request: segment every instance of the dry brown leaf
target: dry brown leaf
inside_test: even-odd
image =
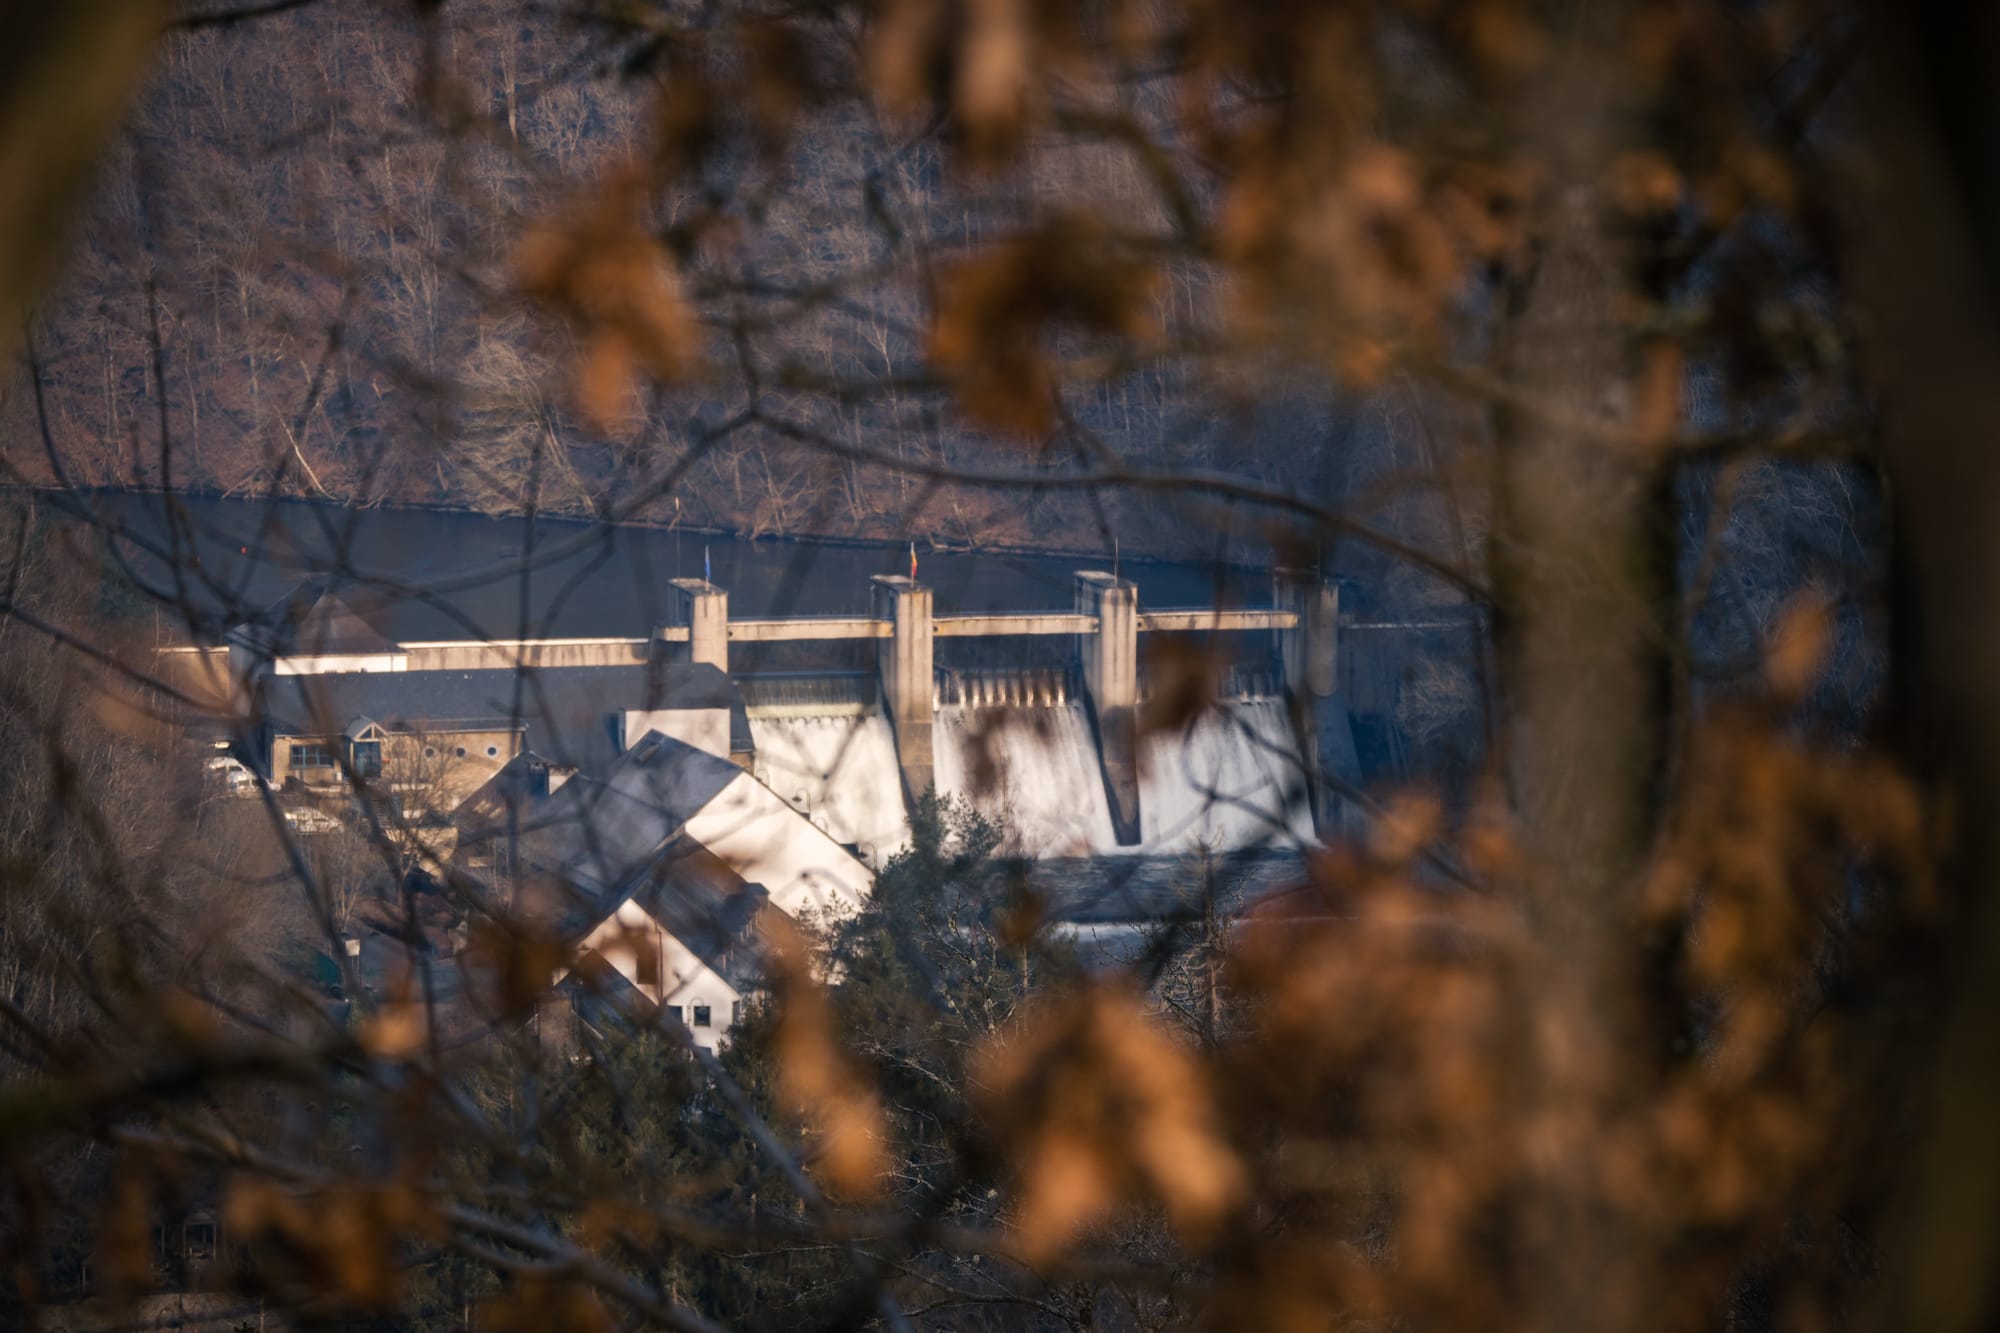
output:
[[[1046,430],[1052,421],[1055,372],[1043,343],[1058,326],[1135,339],[1147,337],[1154,327],[1150,302],[1158,276],[1153,266],[1118,247],[1102,222],[1084,214],[1056,219],[945,268],[940,275],[938,301],[932,316],[928,350],[930,363],[952,380],[961,409],[972,419],[995,428],[1033,436]]]
[[[1550,48],[1549,35],[1519,0],[1480,0],[1470,5],[1465,19],[1468,41],[1474,55],[1489,73],[1508,79],[1522,79],[1535,73],[1546,65]]]
[[[1765,654],[1764,673],[1767,684],[1778,698],[1791,701],[1801,697],[1813,686],[1826,662],[1832,646],[1834,608],[1824,592],[1813,587],[1798,594],[1783,609],[1774,628]]]
[[[748,99],[752,133],[766,158],[775,158],[783,153],[799,115],[823,98],[822,80],[811,45],[793,24],[772,19],[745,23],[740,34],[748,80]]]
[[[474,922],[468,949],[469,961],[485,983],[486,997],[500,1014],[513,1020],[527,1017],[551,987],[559,971],[571,960],[564,943],[548,934],[517,923],[483,917]]]
[[[637,394],[643,377],[671,385],[693,376],[700,362],[700,330],[682,291],[678,272],[666,250],[644,227],[644,178],[628,169],[608,174],[591,201],[568,222],[538,225],[525,233],[514,254],[514,273],[519,287],[571,321],[582,333],[585,345],[574,372],[578,406],[594,427],[611,433],[630,423],[638,411]]]
[[[1632,407],[1632,431],[1641,448],[1658,453],[1669,447],[1680,422],[1685,375],[1685,352],[1679,343],[1661,339],[1650,342],[1643,351]]]
[[[872,26],[867,55],[870,84],[891,114],[914,118],[924,110],[933,93],[932,75],[946,31],[944,10],[939,0],[891,0]]]
[[[1152,636],[1143,643],[1143,665],[1150,684],[1150,695],[1140,708],[1139,737],[1178,734],[1217,705],[1222,675],[1229,665],[1221,649],[1214,645],[1176,635]]]
[[[767,959],[767,974],[778,1005],[774,1044],[781,1091],[801,1108],[819,1135],[812,1167],[831,1192],[855,1199],[879,1195],[889,1168],[886,1119],[873,1088],[855,1071],[838,1041],[836,1023],[823,988],[812,975],[811,952],[804,938],[783,918],[774,914],[766,930],[775,943]]]
[[[93,1260],[106,1290],[115,1300],[130,1300],[150,1290],[154,1284],[152,1234],[157,1185],[151,1171],[135,1157],[122,1155],[113,1170],[110,1185],[98,1223]]]
[[[1451,212],[1449,202],[1432,203],[1408,154],[1379,142],[1344,151],[1332,164],[1274,154],[1253,163],[1232,182],[1218,227],[1223,256],[1242,280],[1235,297],[1234,321],[1245,332],[1270,336],[1274,330],[1303,327],[1341,375],[1366,382],[1382,375],[1394,341],[1433,337],[1440,313],[1457,292],[1460,259],[1444,220]]]
[[[988,1040],[976,1057],[972,1077],[991,1123],[1009,1144],[1017,1169],[1016,1230],[1029,1261],[1043,1261],[1118,1208],[1147,1198],[1160,1204],[1184,1243],[1202,1246],[1240,1205],[1248,1185],[1241,1161],[1222,1135],[1204,1070],[1191,1053],[1156,1023],[1135,994],[1117,983],[1100,983],[1042,1005],[1017,1029]]]
[[[1622,154],[1613,161],[1607,171],[1607,184],[1612,200],[1620,210],[1632,217],[1641,217],[1670,212],[1679,206],[1683,193],[1683,184],[1680,174],[1661,153],[1650,151],[1635,151]]]
[[[1397,867],[1405,866],[1426,848],[1438,835],[1442,824],[1443,806],[1433,794],[1421,792],[1404,792],[1389,798],[1372,824],[1369,835],[1369,853],[1381,864]]]
[[[664,175],[670,179],[698,174],[721,140],[722,122],[718,95],[707,76],[705,52],[676,46],[667,61],[665,74],[654,105],[653,144],[655,159]]]
[[[1032,37],[1026,0],[966,0],[958,70],[953,90],[953,105],[968,153],[975,161],[992,162],[1008,156],[1019,142],[1027,118],[1034,78]]]
[[[609,1333],[617,1326],[595,1292],[582,1284],[534,1276],[515,1285],[505,1298],[480,1306],[480,1324],[494,1333]]]

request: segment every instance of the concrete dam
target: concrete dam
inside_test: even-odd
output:
[[[668,656],[728,668],[732,642],[868,639],[878,644],[876,679],[856,681],[847,698],[814,703],[809,677],[788,692],[744,679],[758,775],[840,838],[880,854],[901,844],[906,802],[927,788],[962,799],[1005,824],[1015,850],[1034,855],[1153,853],[1311,841],[1318,809],[1314,728],[1294,725],[1287,695],[1300,702],[1333,694],[1337,593],[1331,585],[1280,575],[1271,608],[1140,610],[1135,584],[1101,571],[1077,572],[1074,612],[940,614],[930,587],[902,576],[874,576],[872,616],[731,621],[727,592],[703,580],[675,580],[675,613],[657,635]],[[1211,705],[1181,728],[1144,730],[1141,634],[1262,635],[1268,671],[1234,673]],[[940,639],[1019,639],[1051,637],[1068,647],[1065,667],[957,671],[936,664]]]
[[[1141,607],[1136,584],[1101,570],[1076,571],[1071,610],[959,612],[938,607],[932,588],[912,577],[873,575],[867,614],[731,617],[728,590],[705,579],[671,579],[665,618],[643,637],[413,638],[376,611],[366,590],[325,585],[293,593],[288,609],[237,629],[224,647],[170,650],[171,669],[183,680],[193,673],[232,694],[235,717],[253,719],[272,677],[364,678],[366,673],[435,673],[432,683],[519,668],[540,676],[626,678],[648,663],[704,663],[727,675],[748,734],[729,743],[733,758],[824,830],[879,864],[908,842],[910,802],[927,790],[962,799],[1005,826],[1009,851],[1039,857],[1142,855],[1305,845],[1340,820],[1339,802],[1321,790],[1318,761],[1324,718],[1345,716],[1334,704],[1338,591],[1315,576],[1277,573],[1269,607]],[[1177,692],[1172,725],[1154,725],[1146,641],[1158,635],[1200,645],[1207,661],[1231,663],[1195,710]],[[735,671],[770,645],[784,646],[794,671]],[[539,744],[531,720],[523,748]]]

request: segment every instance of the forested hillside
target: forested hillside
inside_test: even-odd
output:
[[[622,514],[759,532],[937,536],[951,541],[1086,544],[1178,543],[1145,496],[1059,497],[948,483],[918,503],[925,468],[994,469],[991,434],[945,406],[925,325],[939,263],[1038,214],[1053,228],[1094,210],[1165,246],[1176,233],[1134,154],[1104,143],[1057,144],[1025,169],[963,189],[943,171],[943,145],[890,124],[867,102],[844,98],[794,127],[808,100],[855,78],[856,52],[822,29],[819,45],[677,54],[664,80],[625,72],[651,57],[631,33],[581,42],[566,21],[473,2],[387,19],[370,7],[323,5],[174,38],[107,170],[73,268],[36,332],[55,461],[41,457],[30,394],[10,389],[8,462],[27,478],[85,483],[336,497],[358,503],[584,511],[618,503]],[[1003,467],[1060,466],[1114,452],[1136,466],[1212,468],[1309,498],[1333,499],[1354,473],[1394,460],[1380,404],[1292,384],[1191,384],[1177,354],[1211,312],[1217,286],[1195,255],[1160,266],[1126,317],[1147,329],[1150,352],[1118,359],[1076,337],[1064,354],[1097,359],[1058,405],[999,401],[1033,431],[999,460]],[[664,226],[682,266],[688,388],[630,405],[604,390],[594,411],[568,391],[580,345],[527,299],[535,228],[608,205],[623,163],[657,152],[675,156],[667,202],[616,222]],[[1073,251],[1083,280],[1108,238],[1078,235]],[[671,466],[687,469],[669,500],[644,484]],[[798,432],[823,433],[852,456],[801,449]],[[784,424],[729,428],[751,402]],[[1138,104],[1123,112],[1142,125],[1160,109]],[[1382,386],[1407,408],[1408,387]]]
[[[1480,563],[1489,531],[1495,385],[1362,339],[1327,347],[1242,325],[1270,297],[1224,271],[1257,257],[1256,191],[1218,167],[1170,78],[1144,78],[1036,121],[1032,153],[898,113],[910,90],[876,84],[886,42],[829,23],[717,29],[709,40],[475,0],[424,11],[319,3],[174,34],[106,166],[68,270],[0,400],[9,480],[621,517],[758,534],[809,534],[1267,559],[1273,545],[1359,581],[1360,608],[1393,619],[1460,615],[1466,588],[1437,572]],[[1774,386],[1780,364],[1691,363],[1682,394],[1688,436],[1722,446],[1681,463],[1674,508],[1699,678],[1740,678],[1784,602],[1809,583],[1834,592],[1847,645],[1860,651],[1866,580],[1881,543],[1873,481],[1838,457],[1737,457],[1730,431],[1801,403],[1797,419],[1843,443],[1848,414],[1825,281],[1804,254],[1784,254],[1774,294],[1763,240],[1704,248],[1672,298],[1689,318],[1773,320],[1771,353],[1807,378]],[[1437,318],[1456,253],[1500,274],[1524,242],[1510,212],[1526,184],[1477,166],[1449,169],[1425,188],[1442,226],[1410,211],[1418,185],[1387,158],[1351,184],[1363,211],[1324,217],[1318,237],[1363,322],[1424,328]],[[1414,738],[1469,746],[1481,685],[1461,635],[1397,641],[1398,713]],[[611,256],[588,281],[630,295],[637,337],[605,336],[598,298],[564,284],[569,248]],[[1405,94],[1425,133],[1450,144],[1449,106],[1419,81]],[[1846,694],[1872,689],[1874,654],[1861,651]],[[1761,189],[1740,164],[1711,188]],[[1377,274],[1359,252],[1379,242],[1392,262]]]

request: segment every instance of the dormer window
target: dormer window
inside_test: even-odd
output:
[[[378,740],[354,741],[351,747],[350,764],[354,774],[361,779],[371,779],[379,776],[382,768],[382,743]]]

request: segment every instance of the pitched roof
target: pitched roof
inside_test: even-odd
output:
[[[755,984],[768,940],[766,913],[774,910],[762,885],[747,882],[719,858],[688,838],[677,836],[615,894],[577,902],[559,934],[580,940],[629,902],[642,909],[687,950],[739,992]]]
[[[393,622],[394,601],[379,592],[324,576],[301,582],[265,610],[233,631],[231,636],[250,643],[274,655],[372,654],[390,652],[402,636]]]
[[[746,773],[736,764],[654,731],[646,735],[597,778],[578,776],[553,795],[544,813],[545,835],[526,848],[526,855],[552,868],[560,866],[579,882],[599,891],[622,885],[650,861],[703,808]]]
[[[654,731],[637,743],[600,777],[582,775],[567,782],[538,812],[538,829],[520,842],[522,858],[594,894],[614,892],[651,864],[677,836],[700,845],[747,880],[763,884],[781,910],[794,913],[811,908],[849,908],[871,891],[873,876],[854,855],[742,767]]]
[[[373,619],[336,592],[328,591],[317,598],[292,632],[293,651],[312,653],[377,653],[391,651],[395,644]]]
[[[531,749],[520,750],[452,810],[452,820],[460,829],[462,849],[504,835],[510,825],[517,827],[533,821],[535,810],[549,798],[553,773],[562,769]]]

